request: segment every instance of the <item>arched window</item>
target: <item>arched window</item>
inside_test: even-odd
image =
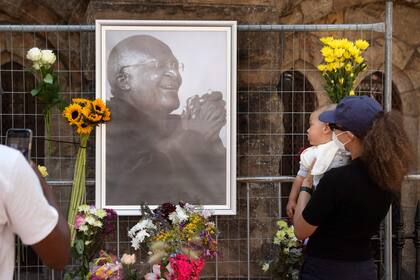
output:
[[[377,71],[366,77],[361,82],[356,89],[356,95],[368,95],[374,98],[383,105],[383,98],[385,90],[385,75],[381,72]],[[402,103],[397,89],[393,83],[392,86],[392,108],[401,111],[402,109]]]
[[[296,175],[299,168],[299,154],[302,149],[309,146],[306,129],[307,130],[309,126],[309,117],[312,111],[314,111],[317,106],[317,99],[313,87],[301,72],[292,70],[282,73],[277,89],[280,99],[283,105],[283,119],[284,133],[283,154],[280,161],[279,171],[280,175]]]
[[[44,133],[44,125],[42,111],[42,104],[38,104],[35,98],[31,96],[30,91],[34,88],[35,80],[32,74],[24,69],[21,65],[15,62],[9,62],[1,65],[1,95],[0,99],[1,107],[1,130],[2,142],[4,145],[7,128],[28,128],[33,131],[32,156],[38,164],[43,164],[44,150],[44,143],[43,139]]]

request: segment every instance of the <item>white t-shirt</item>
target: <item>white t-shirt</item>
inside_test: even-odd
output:
[[[21,153],[13,149],[0,144],[0,273],[1,279],[9,280],[13,278],[13,274],[15,258],[15,233],[19,236],[24,244],[28,245],[32,245],[41,241],[50,234],[57,224],[58,220],[58,214],[55,208],[49,204],[43,194],[42,188],[36,174]]]

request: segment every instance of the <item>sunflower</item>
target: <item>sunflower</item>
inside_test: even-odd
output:
[[[89,124],[85,123],[79,123],[81,124],[77,124],[77,128],[76,132],[79,134],[90,134],[92,132],[93,128],[93,126]]]
[[[78,104],[82,107],[83,107],[83,108],[88,106],[91,102],[90,100],[82,98],[73,98],[72,101],[73,103],[77,103]]]
[[[79,104],[73,103],[66,107],[63,113],[64,117],[69,121],[70,125],[78,124],[80,122],[82,115],[82,108]]]
[[[102,114],[104,113],[106,109],[106,105],[105,104],[102,100],[98,98],[91,102],[94,112],[98,114]]]
[[[99,122],[102,118],[102,116],[98,114],[93,113],[87,116],[88,120],[94,123],[95,123]]]
[[[107,107],[106,109],[103,117],[103,121],[110,121],[111,112],[110,111]]]

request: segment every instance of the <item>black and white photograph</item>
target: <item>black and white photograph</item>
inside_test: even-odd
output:
[[[158,205],[167,202],[183,201],[209,209],[218,214],[234,214],[236,210],[236,138],[236,97],[236,22],[156,21],[130,21],[98,20],[96,33],[97,61],[97,97],[104,99],[111,112],[111,121],[106,127],[98,128],[96,180],[96,202],[98,206],[112,208],[122,215],[139,214],[140,204]]]

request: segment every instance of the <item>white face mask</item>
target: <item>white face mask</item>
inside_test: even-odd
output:
[[[332,134],[332,141],[336,144],[339,149],[339,150],[343,151],[347,151],[345,147],[345,145],[351,142],[351,140],[350,140],[343,144],[337,137],[341,135],[346,133],[347,132],[342,132],[337,135],[336,136],[335,131],[333,131]]]

